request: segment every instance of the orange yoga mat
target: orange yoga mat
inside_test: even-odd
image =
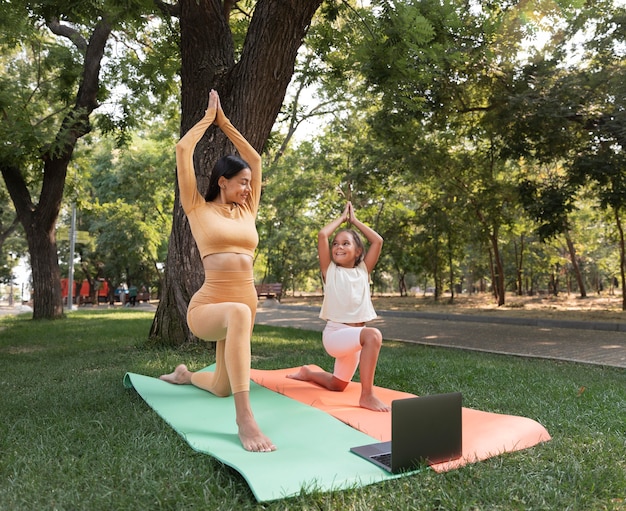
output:
[[[332,392],[312,383],[287,378],[286,375],[297,372],[298,368],[288,368],[276,370],[252,370],[251,377],[256,383],[269,389],[303,403],[322,410],[354,428],[380,441],[391,441],[391,418],[390,413],[375,412],[359,407],[360,384],[352,381],[343,392]],[[462,411],[462,432],[463,454],[461,458],[453,461],[432,465],[433,470],[441,472],[457,468],[466,464],[486,459],[502,453],[525,449],[551,439],[547,430],[537,421],[524,417],[500,414],[470,409],[464,407]],[[389,405],[392,400],[416,396],[412,394],[376,387],[376,395]],[[322,370],[316,366],[309,366],[315,370]]]

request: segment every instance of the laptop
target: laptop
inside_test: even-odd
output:
[[[392,428],[391,441],[375,443],[351,448],[352,452],[392,473],[396,473],[415,469],[426,464],[434,464],[459,458],[462,454],[462,395],[458,392],[402,399],[392,401],[391,416]]]

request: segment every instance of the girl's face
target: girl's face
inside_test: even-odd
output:
[[[252,175],[250,169],[244,168],[230,179],[220,177],[219,181],[222,191],[222,197],[225,203],[233,203],[244,204],[248,198],[251,191],[251,181]]]
[[[335,237],[332,243],[331,248],[332,259],[337,266],[340,266],[350,268],[354,267],[357,259],[360,255],[360,250],[355,243],[352,235],[347,232],[339,232]]]

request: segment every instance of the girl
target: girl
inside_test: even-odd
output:
[[[327,323],[322,334],[323,344],[328,354],[336,358],[333,373],[314,371],[307,366],[302,366],[297,373],[287,376],[294,379],[313,382],[333,391],[343,391],[351,380],[360,364],[361,393],[359,403],[361,407],[376,411],[390,411],[390,406],[377,398],[373,391],[375,370],[382,343],[382,334],[378,329],[365,326],[367,322],[376,318],[369,290],[369,276],[380,257],[383,241],[381,236],[356,218],[352,204],[348,202],[341,216],[322,228],[318,235],[318,255],[324,287],[324,298],[320,315]],[[351,229],[343,229],[336,234],[329,248],[329,238],[343,222],[348,222],[361,231],[371,246],[366,254],[361,238],[357,232]]]

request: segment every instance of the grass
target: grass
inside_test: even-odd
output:
[[[75,311],[64,320],[33,322],[28,315],[0,318],[0,457],[0,510],[150,510],[154,509],[275,510],[626,510],[626,374],[624,370],[385,342],[376,379],[379,385],[421,394],[462,390],[466,407],[530,417],[546,425],[554,440],[527,450],[503,455],[440,475],[431,471],[358,489],[331,493],[304,494],[294,498],[259,505],[241,475],[208,456],[196,453],[131,390],[124,390],[121,379],[126,371],[157,376],[183,361],[195,370],[213,362],[205,346],[192,346],[177,350],[151,348],[144,342],[153,316],[148,312],[128,310]],[[298,365],[305,361],[329,368],[330,360],[323,352],[318,333],[258,326],[253,341],[254,367],[267,369]]]

